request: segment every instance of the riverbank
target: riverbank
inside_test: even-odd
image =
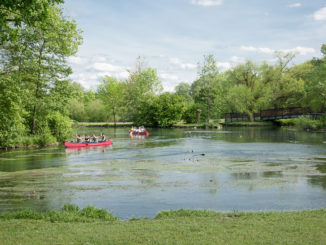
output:
[[[81,217],[76,211],[50,212],[38,218],[28,215],[28,211],[22,212],[17,216],[3,215],[0,219],[0,230],[1,244],[323,244],[326,240],[326,210],[318,210],[283,212],[267,212],[245,213],[240,212],[222,213],[211,211],[182,210],[161,212],[153,219],[134,219],[123,221],[115,219],[104,210],[87,209],[84,213],[85,219],[60,219],[60,217]]]
[[[229,122],[227,123],[223,122],[219,123],[215,122],[205,123],[177,123],[171,126],[170,128],[216,128],[221,129],[222,127],[226,127],[230,126],[235,127],[256,127],[271,126],[276,125],[271,122],[252,122],[244,121],[242,122]],[[74,127],[114,127],[114,123],[110,122],[76,122]],[[130,127],[134,125],[132,122],[118,122],[115,127]]]
[[[223,127],[266,127],[275,126],[275,124],[273,122],[269,121],[256,121],[252,122],[246,121],[239,121],[235,122],[231,122],[223,123]]]
[[[113,126],[120,127],[129,127],[133,126],[133,123],[131,122],[118,122],[115,124],[112,122],[75,122],[72,124],[76,127],[115,127]]]

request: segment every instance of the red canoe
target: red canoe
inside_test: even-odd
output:
[[[146,135],[147,138],[149,135],[148,131],[146,130],[142,132],[133,132],[129,134],[132,135],[130,134],[134,135]]]
[[[68,148],[77,147],[84,147],[99,146],[112,145],[112,143],[113,143],[111,139],[108,140],[101,142],[102,141],[95,143],[96,142],[92,143],[93,142],[87,143],[79,143],[69,142],[65,142],[65,146]]]

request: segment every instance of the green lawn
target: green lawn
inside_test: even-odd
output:
[[[0,218],[0,244],[182,244],[278,244],[326,244],[326,210],[320,210],[293,212],[269,212],[247,213],[218,213],[210,211],[177,210],[179,211],[162,212],[153,219],[134,219],[126,221],[95,219],[68,222],[43,219],[34,219]]]

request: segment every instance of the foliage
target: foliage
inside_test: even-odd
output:
[[[129,76],[126,82],[125,87],[126,85],[125,96],[126,114],[125,116],[126,120],[136,121],[138,120],[137,115],[138,115],[137,108],[141,108],[143,103],[151,103],[148,101],[144,101],[158,95],[162,90],[162,85],[157,75],[157,71],[154,69],[146,66],[144,61],[139,57],[138,57],[135,71],[129,71]]]
[[[72,132],[70,118],[61,114],[62,113],[56,112],[54,112],[47,116],[47,123],[53,137],[54,136],[58,142],[63,142],[68,139],[71,135],[71,130]]]
[[[95,99],[86,104],[86,106],[85,111],[87,115],[87,121],[90,122],[104,122],[108,121],[109,117],[107,110],[105,105],[101,99]]]
[[[191,96],[191,85],[187,83],[183,82],[179,83],[175,88],[175,93],[183,97],[184,99],[187,103],[191,103],[193,100],[193,98]]]
[[[184,102],[182,97],[178,95],[166,92],[156,97],[146,98],[137,109],[138,114],[137,115],[137,120],[134,122],[138,125],[154,126],[167,127],[171,126],[176,123],[180,121],[184,108]]]
[[[114,123],[116,124],[117,118],[117,116],[122,114],[124,107],[124,99],[125,83],[121,82],[114,78],[107,76],[106,76],[102,78],[102,82],[99,87],[98,92],[99,95],[103,102],[104,102],[109,113],[107,114],[112,114],[113,116]]]
[[[204,111],[204,106],[198,103],[197,104],[193,103],[191,104],[187,104],[185,107],[184,113],[182,115],[182,120],[183,120],[187,123],[197,123],[197,111],[198,109],[202,111]],[[205,113],[201,113],[200,117],[200,121],[206,121],[206,115]]]
[[[14,81],[10,78],[2,76],[0,80],[0,119],[1,117],[0,124],[0,148],[3,147],[14,146],[16,141],[21,135],[25,134],[25,126],[23,123],[24,121],[22,116],[24,112],[21,107],[22,102],[19,93],[19,89],[15,86]]]
[[[297,128],[305,130],[310,129],[315,130],[320,128],[324,125],[323,124],[321,120],[310,119],[312,118],[306,116],[302,116],[297,118],[293,121],[295,121],[295,125]]]
[[[1,93],[0,98],[1,102],[0,113],[5,119],[1,121],[0,126],[1,147],[12,145],[29,132],[33,135],[37,133],[41,144],[46,144],[45,140],[54,141],[46,120],[54,111],[66,115],[72,89],[71,82],[66,78],[71,72],[71,68],[67,65],[66,58],[76,53],[78,46],[81,42],[81,31],[77,29],[75,22],[64,15],[60,5],[64,1],[58,0],[16,1],[3,0],[0,4],[0,81]],[[56,132],[55,136],[63,140],[65,133]]]
[[[258,67],[248,60],[245,64],[241,64],[235,67],[231,70],[227,72],[227,79],[233,86],[229,90],[226,97],[227,102],[229,110],[233,112],[237,112],[249,114],[248,115],[251,121],[253,121],[253,114],[264,108],[268,102],[268,96],[266,98],[266,94],[268,95],[268,88],[262,82],[258,75],[259,71]]]

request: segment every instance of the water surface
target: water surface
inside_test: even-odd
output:
[[[132,217],[152,217],[160,211],[180,208],[203,209],[211,209],[219,211],[250,211],[315,209],[326,208],[326,135],[321,133],[299,132],[277,128],[225,128],[221,130],[175,129],[149,129],[150,136],[129,138],[127,129],[79,128],[78,134],[93,133],[99,134],[103,131],[114,140],[113,146],[82,149],[66,149],[62,146],[49,148],[0,152],[0,211],[10,211],[26,208],[41,210],[59,209],[66,203],[76,204],[82,208],[90,204],[99,208],[105,208],[121,219],[128,219]],[[32,195],[34,189],[36,194]]]

